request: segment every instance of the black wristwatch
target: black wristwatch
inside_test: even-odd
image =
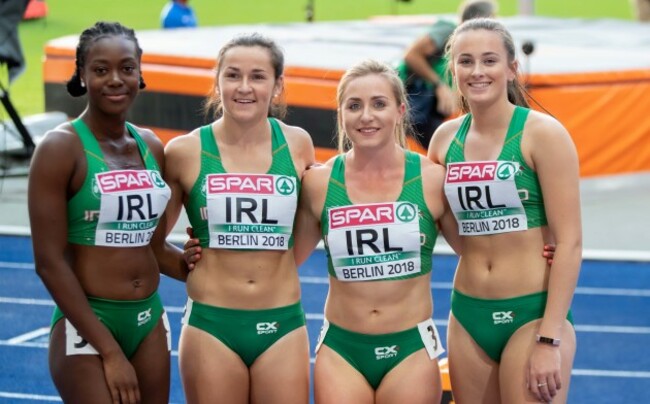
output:
[[[542,336],[538,334],[536,336],[536,340],[537,342],[554,346],[559,346],[560,344],[560,339],[558,339]]]

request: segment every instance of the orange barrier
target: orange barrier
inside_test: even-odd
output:
[[[454,404],[451,388],[451,385],[449,373],[448,358],[443,358],[439,361],[439,365],[442,379],[442,384],[443,394],[441,404]]]
[[[582,177],[650,171],[650,95],[650,68],[644,69],[587,73],[532,74],[528,77],[529,93],[568,129],[577,147]],[[201,111],[204,98],[214,84],[214,54],[207,57],[164,54],[162,48],[154,51],[145,50],[143,58],[143,72],[147,87],[140,95],[129,118],[133,123],[154,129],[164,142],[210,121]],[[335,130],[336,87],[344,69],[295,66],[288,64],[285,70],[285,90],[289,113],[285,121],[289,124],[303,127],[313,136],[318,161],[325,161],[336,153]],[[74,44],[57,42],[46,45],[43,68],[47,111],[60,110],[72,117],[81,112],[85,104],[83,99],[73,99],[66,94],[64,83],[71,76],[74,66]],[[412,142],[412,148],[424,152]]]

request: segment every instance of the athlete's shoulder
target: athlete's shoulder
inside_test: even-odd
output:
[[[162,150],[163,146],[162,142],[151,129],[145,128],[130,124],[130,125],[137,133],[147,145],[147,146],[156,150]]]
[[[421,168],[421,174],[423,183],[441,184],[444,179],[445,173],[445,167],[438,163],[432,161],[424,156],[420,156]]]
[[[50,130],[45,133],[38,143],[32,157],[32,162],[30,172],[36,172],[35,167],[48,167],[44,169],[51,173],[54,171],[60,173],[65,170],[74,171],[75,161],[83,156],[83,147],[80,139],[70,122],[65,122]],[[56,161],[58,164],[51,165],[51,161]]]
[[[327,183],[331,174],[334,158],[332,158],[323,164],[319,164],[321,163],[311,165],[308,170],[306,170],[303,176],[302,182],[303,184],[303,188],[312,189],[326,188]]]
[[[196,128],[188,133],[180,135],[174,137],[168,141],[165,147],[165,153],[181,153],[185,151],[189,151],[197,147],[198,147],[200,151],[200,132],[201,128]]]
[[[72,145],[81,145],[79,137],[70,122],[65,122],[46,132],[39,142],[37,148],[44,149],[69,148]]]
[[[287,124],[277,119],[277,121],[280,127],[290,148],[292,155],[295,159],[299,159],[304,162],[304,167],[310,167],[315,161],[315,153],[312,139],[309,133],[304,129],[298,126],[287,125]]]
[[[442,164],[445,160],[444,156],[446,155],[450,145],[457,133],[466,115],[463,115],[456,118],[445,121],[435,131],[430,142],[428,152],[428,157],[434,162]]]
[[[311,137],[307,131],[301,127],[292,125],[289,125],[282,121],[276,118],[276,121],[280,127],[285,137],[290,137],[294,138],[294,137],[302,139],[303,141],[307,141],[311,142]]]
[[[528,115],[525,126],[525,135],[531,140],[536,141],[552,141],[553,139],[564,138],[569,136],[567,129],[555,118],[545,113],[533,110],[531,110]]]

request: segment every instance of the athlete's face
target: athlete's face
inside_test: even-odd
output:
[[[282,77],[276,80],[270,54],[267,49],[257,46],[248,47],[242,46],[237,46],[226,51],[219,67],[217,90],[221,100],[225,116],[229,116],[238,120],[253,120],[267,117],[273,97],[279,96],[282,88]]]
[[[467,100],[470,105],[478,103],[489,103],[501,97],[507,97],[507,83],[515,78],[516,62],[509,61],[506,49],[502,38],[499,33],[480,29],[467,31],[459,34],[452,48],[452,67],[454,76],[458,89]]]
[[[342,94],[340,109],[340,120],[345,132],[355,147],[375,147],[396,141],[397,127],[403,118],[405,109],[404,105],[398,102],[393,89],[388,79],[377,74],[371,74],[350,80]]]
[[[118,114],[125,114],[139,92],[140,74],[140,66],[135,43],[123,36],[109,36],[97,40],[88,50],[84,67],[81,73],[81,77],[87,88],[89,103],[92,107],[96,108],[109,115]]]

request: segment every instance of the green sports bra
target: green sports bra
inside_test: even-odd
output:
[[[546,225],[547,221],[541,187],[537,175],[526,163],[521,151],[521,140],[529,109],[517,106],[514,111],[501,152],[496,161],[466,161],[464,154],[464,146],[472,118],[470,114],[466,115],[448,150],[446,157],[446,167],[445,192],[451,208],[459,224],[459,234],[464,235],[484,235],[520,231]]]
[[[328,186],[325,204],[321,217],[322,234],[328,261],[328,271],[331,276],[341,281],[369,281],[406,279],[430,273],[432,268],[432,251],[438,234],[436,224],[427,207],[423,196],[420,155],[416,153],[405,151],[405,173],[402,191],[396,202],[388,202],[364,204],[353,204],[347,194],[345,182],[345,155],[339,155],[334,162]]]
[[[189,220],[202,247],[239,250],[287,250],[293,246],[293,228],[300,186],[300,182],[287,142],[277,121],[269,117],[272,132],[272,164],[267,173],[254,174],[228,173],[223,166],[218,148],[211,126],[207,125],[200,129],[201,147],[201,164],[200,173],[190,192],[185,205]]]
[[[148,245],[170,198],[171,190],[163,180],[156,160],[145,143],[131,124],[125,123],[129,132],[136,142],[146,169],[110,170],[105,161],[101,148],[95,137],[85,123],[79,118],[71,122],[82,143],[87,160],[87,173],[81,188],[67,203],[68,242],[82,245],[116,247],[137,247]]]

